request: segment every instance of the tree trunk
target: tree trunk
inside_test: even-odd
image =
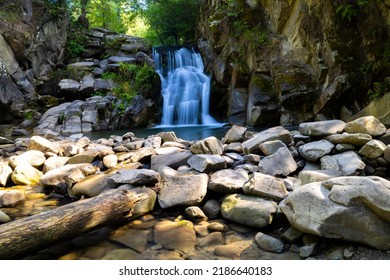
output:
[[[78,201],[61,207],[5,224],[0,225],[0,259],[14,259],[19,257],[23,257],[30,253],[46,248],[56,242],[64,240],[69,240],[94,229],[102,226],[115,223],[124,222],[129,217],[136,202],[140,201],[143,197],[122,189],[114,189],[103,193],[96,197]]]

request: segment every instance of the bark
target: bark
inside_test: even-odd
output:
[[[0,259],[13,259],[25,256],[29,253],[35,252],[57,242],[64,240],[70,240],[84,233],[105,225],[124,222],[131,216],[131,212],[136,202],[140,201],[143,197],[122,189],[114,189],[103,193],[96,197],[78,201],[55,209],[0,225]]]

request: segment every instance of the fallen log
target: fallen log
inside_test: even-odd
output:
[[[137,195],[124,189],[112,189],[100,194],[99,196],[82,200],[31,216],[0,225],[0,259],[13,259],[25,256],[29,253],[43,249],[59,241],[72,239],[82,234],[102,226],[126,221],[131,216],[131,212],[135,204],[143,198],[143,195]]]

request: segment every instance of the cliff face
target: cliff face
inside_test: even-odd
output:
[[[0,3],[0,108],[1,112],[0,119],[0,123],[10,123],[13,119],[23,118],[28,103],[30,107],[37,99],[37,86],[50,79],[51,74],[58,64],[61,64],[64,56],[64,48],[66,41],[66,31],[68,23],[64,12],[59,9],[55,9],[40,1],[32,1],[31,6],[28,1],[24,1],[18,2],[5,0]]]
[[[250,126],[293,125],[313,119],[334,118],[347,119],[367,103],[367,93],[374,82],[384,90],[389,67],[390,42],[388,29],[390,21],[389,13],[390,1],[369,1],[361,6],[354,2],[349,8],[346,1],[274,0],[221,0],[204,0],[202,4],[199,31],[198,45],[205,59],[207,69],[214,79],[212,104],[221,112],[228,112],[221,118],[226,118],[230,123]]]

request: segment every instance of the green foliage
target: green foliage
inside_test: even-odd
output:
[[[345,21],[351,22],[353,18],[355,18],[358,14],[359,8],[362,7],[366,6],[369,4],[381,3],[384,0],[351,0],[353,1],[348,1],[348,4],[342,4],[338,5],[336,9],[336,13],[340,16],[342,20],[347,20]]]

